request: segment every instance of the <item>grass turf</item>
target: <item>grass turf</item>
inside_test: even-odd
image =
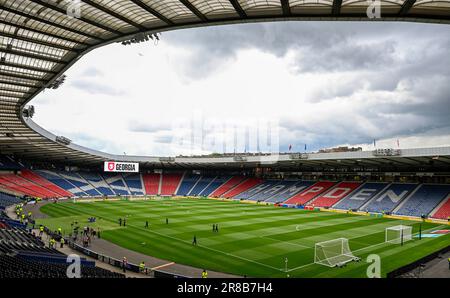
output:
[[[413,233],[418,233],[419,222],[326,212],[308,211],[242,203],[231,201],[222,201],[206,199],[163,199],[142,201],[70,202],[44,205],[40,210],[51,217],[37,221],[55,230],[60,226],[68,235],[72,221],[78,221],[83,226],[100,227],[102,231],[102,238],[134,251],[179,263],[207,269],[252,277],[339,277],[365,277],[368,264],[364,259],[370,254],[378,254],[381,258],[382,277],[393,270],[449,245],[450,241],[450,234],[434,238],[427,238],[406,242],[403,246],[384,243],[385,228],[401,224],[413,225]],[[341,237],[348,238],[351,249],[355,255],[362,258],[361,262],[353,262],[342,268],[330,268],[313,263],[315,243]],[[436,224],[422,223],[422,230],[425,232],[444,227]],[[127,227],[119,227],[118,217],[127,217]],[[219,233],[212,233],[212,223],[219,223]],[[86,219],[92,216],[97,218],[96,224],[89,224]],[[193,235],[197,236],[198,246],[192,246]],[[285,258],[288,258],[288,271],[285,273]],[[144,227],[146,219],[150,225],[148,229]],[[164,223],[167,217],[170,224]]]

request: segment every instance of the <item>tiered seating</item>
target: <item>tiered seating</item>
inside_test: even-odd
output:
[[[298,181],[279,181],[279,182],[261,191],[250,198],[250,200],[259,201],[264,201],[268,199],[277,193],[295,184]]]
[[[183,179],[177,192],[177,195],[184,196],[188,195],[188,194],[190,191],[201,177],[200,175],[185,175],[183,178]]]
[[[217,177],[203,190],[199,194],[199,195],[204,196],[208,196],[219,187],[230,179],[229,175],[224,177]]]
[[[113,173],[103,173],[102,176],[106,182],[110,187],[116,195],[122,195],[126,196],[130,195],[130,194],[129,190],[124,181],[122,175]]]
[[[256,200],[257,199],[253,199],[253,195],[254,196],[262,191],[267,189],[273,186],[279,182],[275,180],[266,180],[268,181],[263,181],[262,183],[255,186],[235,196],[234,195],[234,199],[245,200]]]
[[[81,178],[85,179],[88,184],[92,186],[96,191],[102,195],[106,196],[110,196],[115,195],[114,193],[109,186],[105,181],[99,174],[90,172],[80,172],[78,173]],[[87,189],[89,188],[84,188]]]
[[[1,183],[12,190],[17,190],[22,193],[31,196],[43,198],[58,197],[59,195],[53,192],[33,183],[32,182],[21,177],[17,175],[11,174],[0,175],[0,183]]]
[[[356,189],[362,184],[358,182],[340,182],[334,187],[328,191],[324,194],[316,198],[308,204],[317,207],[330,207],[332,206],[348,195]]]
[[[214,177],[210,177],[202,176],[195,185],[190,191],[188,194],[189,195],[193,196],[197,196],[216,178]]]
[[[417,187],[417,184],[412,184],[392,183],[389,187],[377,195],[366,204],[359,209],[363,211],[374,212],[390,212],[404,199]]]
[[[163,174],[161,182],[161,195],[164,196],[169,196],[174,195],[177,190],[177,189],[180,184],[182,178],[182,174]]]
[[[34,172],[43,177],[52,183],[67,191],[71,193],[75,196],[87,196],[87,194],[77,187],[59,175],[57,173],[45,170],[39,170]]]
[[[240,183],[246,178],[242,176],[233,176],[233,177],[220,186],[215,190],[211,193],[208,195],[211,197],[218,197],[222,195],[239,184]]]
[[[428,215],[441,201],[445,199],[450,192],[450,185],[445,185],[423,184],[413,195],[404,201],[394,213],[399,215],[416,216]]]
[[[437,210],[432,216],[433,218],[440,219],[448,219],[450,216],[450,194],[441,204]]]
[[[265,202],[282,203],[309,187],[315,182],[312,181],[299,181],[301,182],[296,182],[294,185],[287,187],[272,195],[269,199],[265,200]]]
[[[145,191],[147,195],[158,195],[161,177],[162,176],[158,173],[151,173],[147,174],[143,174],[143,179],[144,183]]]
[[[34,278],[67,278],[67,269],[69,264],[42,262],[26,259],[22,257],[14,257],[6,255],[0,255],[0,279],[15,278],[25,279]],[[81,266],[81,278],[125,278],[123,274],[111,272],[105,269],[93,266],[87,266],[82,263]]]
[[[10,158],[6,156],[0,156],[0,170],[19,170],[23,167],[20,164],[14,161]]]
[[[89,183],[82,177],[77,173],[73,172],[59,172],[58,174],[71,183],[79,188],[84,192],[90,196],[103,196],[100,192],[96,190],[94,186]]]
[[[61,188],[44,178],[35,173],[30,170],[23,169],[21,172],[20,176],[26,179],[51,191],[57,194],[61,197],[69,197],[73,196],[73,194]]]
[[[358,209],[380,192],[389,185],[387,183],[368,182],[362,185],[359,189],[343,199],[333,207],[337,209],[349,210],[353,210]]]
[[[7,206],[18,204],[22,202],[22,200],[16,197],[6,193],[0,192],[0,209],[2,208],[9,207]]]
[[[141,180],[141,176],[140,174],[130,173],[127,174],[123,174],[123,176],[124,180],[128,187],[132,195],[144,195],[144,191]]]
[[[264,180],[257,178],[248,178],[234,187],[228,191],[221,195],[221,197],[226,198],[231,198],[261,183]]]
[[[304,205],[319,195],[323,193],[330,188],[335,185],[335,182],[326,181],[322,181],[314,184],[303,191],[295,195],[283,203],[288,204],[293,204]]]
[[[0,229],[0,251],[4,253],[30,252],[41,253],[50,253],[59,255],[60,254],[57,250],[46,247],[43,242],[29,233],[23,229],[19,228],[9,228],[7,229]]]

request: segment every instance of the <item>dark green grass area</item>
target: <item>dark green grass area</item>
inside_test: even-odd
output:
[[[206,199],[163,199],[165,200],[87,202],[48,204],[40,209],[51,217],[37,221],[55,230],[61,226],[67,235],[70,231],[70,224],[76,220],[83,226],[99,227],[102,231],[102,238],[135,251],[174,262],[212,270],[253,277],[347,277],[366,277],[366,271],[369,264],[365,261],[368,255],[375,254],[380,255],[382,275],[449,245],[450,241],[450,234],[434,238],[416,239],[406,242],[403,246],[385,243],[385,228],[401,224],[413,226],[413,233],[419,233],[419,222],[374,217],[302,210]],[[341,237],[349,239],[350,247],[354,254],[362,259],[361,262],[353,262],[342,268],[331,268],[314,263],[314,243],[335,239]],[[426,232],[447,227],[429,223],[422,223],[422,230]],[[118,220],[127,217],[127,227],[119,227]],[[97,218],[96,224],[88,224],[87,218],[92,216]],[[212,233],[213,223],[219,224],[219,233]],[[193,235],[197,236],[198,246],[192,246]],[[144,226],[146,220],[151,225],[147,230]],[[285,266],[286,257],[288,260],[286,273]],[[169,218],[169,225],[164,221]]]

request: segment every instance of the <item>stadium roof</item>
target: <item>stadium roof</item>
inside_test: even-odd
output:
[[[0,0],[0,153],[11,154],[21,157],[75,163],[96,164],[106,159],[129,160],[135,158],[106,154],[72,144],[66,145],[55,141],[56,137],[35,124],[29,119],[23,117],[23,109],[31,99],[45,89],[55,85],[65,71],[83,55],[96,48],[110,43],[143,38],[149,34],[184,28],[212,25],[283,20],[329,20],[370,21],[366,14],[368,2],[351,0],[142,0],[81,0],[77,2],[68,0]],[[381,18],[376,21],[407,21],[450,24],[450,0],[435,1],[431,0],[381,0]],[[150,157],[135,157],[144,161],[153,162]],[[178,165],[191,164],[186,160],[180,160]],[[433,155],[450,155],[447,148],[440,154]],[[217,165],[230,164],[227,159]],[[205,164],[213,160],[201,159]]]

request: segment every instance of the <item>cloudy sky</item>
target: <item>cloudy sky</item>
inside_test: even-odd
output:
[[[306,143],[308,151],[340,145],[356,145],[373,150],[375,138],[377,148],[396,148],[398,139],[401,148],[442,146],[450,144],[450,27],[430,24],[401,23],[307,22],[273,23],[236,25],[185,30],[163,33],[157,46],[152,42],[129,46],[114,44],[95,50],[84,57],[68,71],[66,83],[57,90],[47,90],[31,102],[36,107],[35,122],[54,133],[68,137],[78,144],[110,153],[145,155],[207,154],[212,152],[285,151],[292,145],[292,151],[303,152]]]

